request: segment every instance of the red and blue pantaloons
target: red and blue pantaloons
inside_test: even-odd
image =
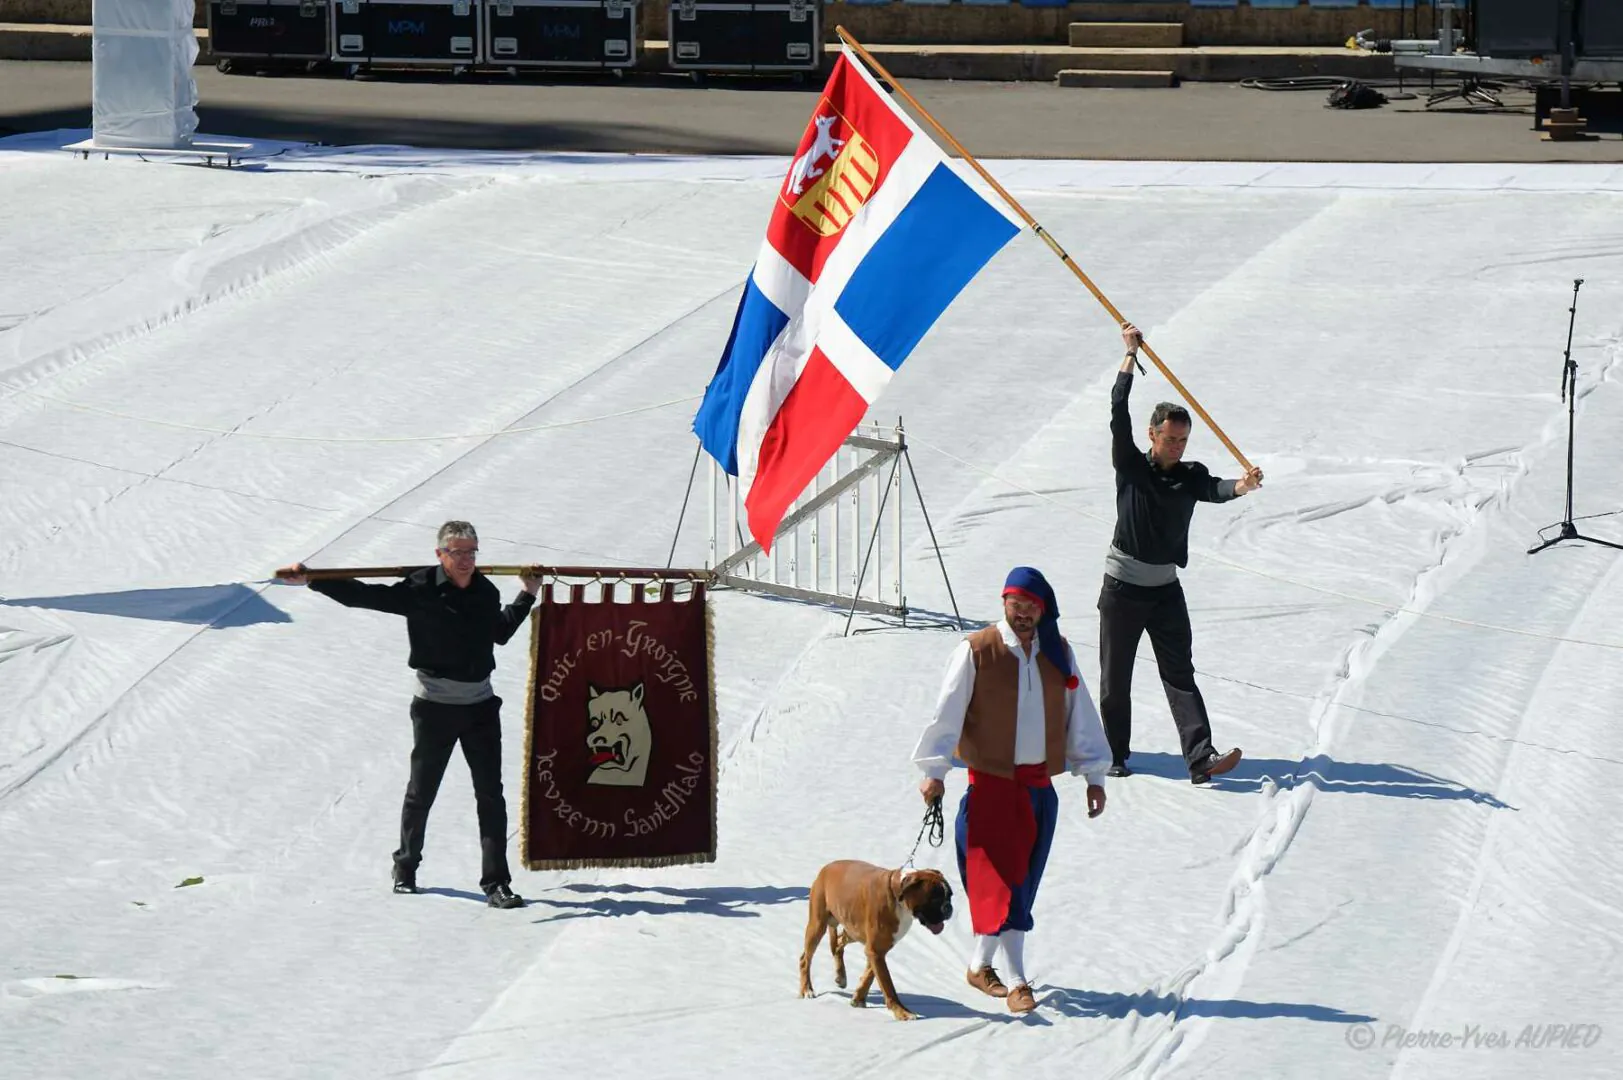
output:
[[[1032,908],[1049,853],[1057,818],[1058,800],[1045,765],[1017,765],[1013,780],[969,770],[969,786],[960,802],[955,829],[959,871],[969,902],[973,932],[978,935],[997,935],[1006,930],[1028,931],[1033,927]]]

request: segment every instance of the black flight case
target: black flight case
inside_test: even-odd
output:
[[[775,2],[727,2],[723,0],[670,0],[668,19],[668,64],[671,69],[693,71],[696,76],[705,72],[801,73],[818,70],[822,62],[822,13],[820,0],[779,0]]]
[[[210,51],[217,59],[216,66],[223,72],[263,66],[309,66],[330,56],[328,0],[256,0],[249,2],[234,0],[210,0],[207,11]]]
[[[486,0],[484,61],[492,66],[612,69],[618,75],[636,63],[641,50],[638,21],[639,5],[633,0]]]
[[[333,61],[352,65],[352,70],[371,65],[392,65],[472,68],[481,63],[482,18],[484,5],[478,0],[331,0]]]

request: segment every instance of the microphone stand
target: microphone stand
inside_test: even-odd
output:
[[[1579,540],[1623,550],[1623,544],[1589,537],[1578,532],[1573,522],[1573,474],[1574,464],[1573,449],[1577,372],[1577,363],[1572,359],[1571,344],[1578,291],[1584,279],[1575,279],[1573,305],[1569,310],[1569,331],[1562,378],[1562,395],[1568,406],[1569,420],[1565,514],[1560,524],[1560,534],[1529,549],[1527,554],[1533,554],[1566,540]]]

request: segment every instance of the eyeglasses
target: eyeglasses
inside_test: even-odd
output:
[[[444,548],[438,549],[440,553],[455,560],[462,561],[468,561],[475,560],[478,553],[478,548],[464,549],[451,549]]]

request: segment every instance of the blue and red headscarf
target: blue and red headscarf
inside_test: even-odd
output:
[[[1036,601],[1043,608],[1037,624],[1036,632],[1040,654],[1048,659],[1065,679],[1067,689],[1077,689],[1080,681],[1071,668],[1069,655],[1057,628],[1057,623],[1060,613],[1053,590],[1040,571],[1032,567],[1018,566],[1009,572],[1002,595],[1020,595]]]

